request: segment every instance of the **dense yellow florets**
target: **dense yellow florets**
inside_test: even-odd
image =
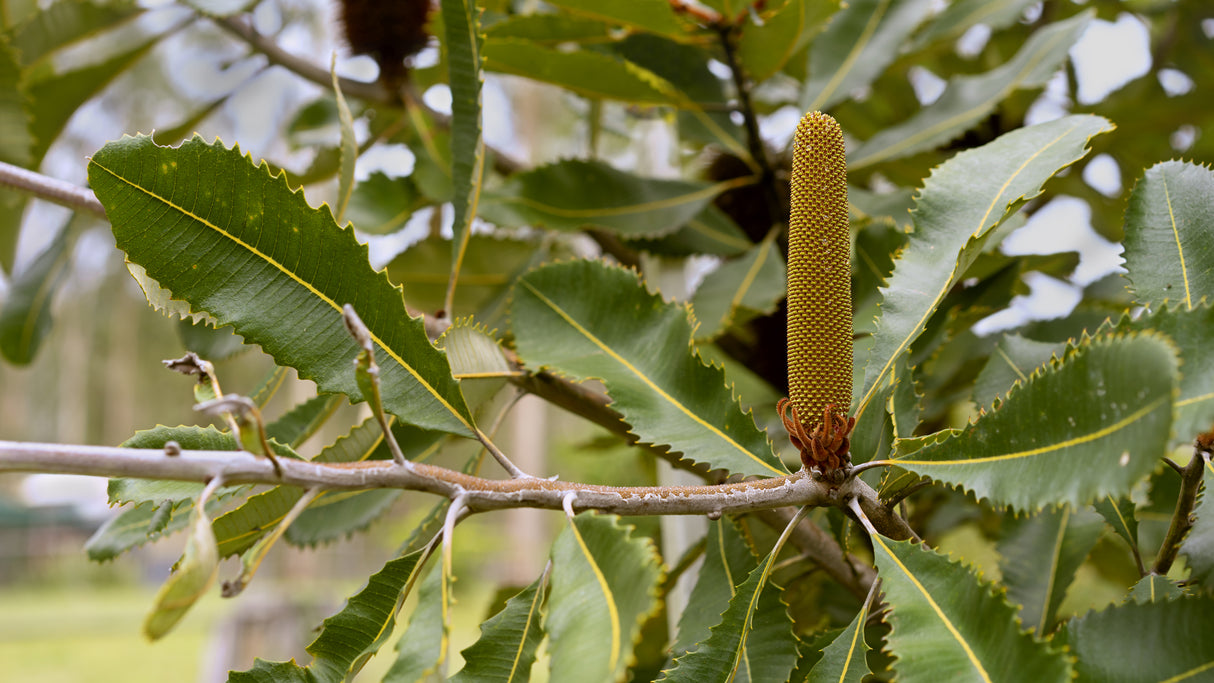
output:
[[[789,228],[787,341],[789,396],[802,424],[811,429],[821,421],[825,406],[835,404],[837,413],[846,413],[852,399],[853,323],[850,278],[850,249],[845,149],[841,129],[833,117],[813,111],[802,118],[795,135],[791,180],[791,211]]]

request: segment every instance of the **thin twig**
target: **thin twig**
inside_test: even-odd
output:
[[[894,493],[885,503],[887,508],[892,509],[901,503],[911,495],[932,484],[931,480],[924,480],[910,485]]]
[[[10,187],[74,210],[86,211],[102,219],[106,218],[105,208],[89,189],[85,188],[4,162],[0,162],[0,185]]]
[[[772,167],[760,133],[758,122],[750,94],[751,84],[737,56],[734,42],[737,34],[735,26],[720,23],[716,27],[722,49],[734,83],[738,99],[738,110],[742,115],[748,148],[754,166],[759,172],[760,182],[770,213],[774,220],[779,220],[782,213],[778,193],[775,184],[775,173]]]
[[[477,428],[476,432],[477,436],[482,445],[513,478],[535,478],[534,476],[526,473],[515,465],[492,441],[491,436],[495,436],[497,431],[510,411],[524,395],[523,390],[517,390],[508,405],[501,411],[491,427],[488,435]]]
[[[1196,521],[1193,511],[1196,505],[1207,461],[1204,453],[1199,449],[1195,449],[1194,454],[1190,461],[1180,472],[1182,481],[1181,488],[1171,522],[1151,572],[1161,576],[1167,574],[1176,558],[1181,545]]]

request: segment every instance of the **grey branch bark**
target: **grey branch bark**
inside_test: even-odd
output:
[[[106,218],[105,210],[100,202],[89,189],[82,187],[7,163],[0,161],[0,185],[10,187],[74,210],[83,210],[102,218]]]
[[[184,451],[170,456],[163,450],[0,441],[0,472],[33,472],[205,482],[219,476],[228,484],[280,484],[334,490],[362,490],[389,488],[423,491],[453,499],[462,497],[468,510],[475,512],[522,507],[561,510],[566,495],[572,495],[574,510],[597,510],[623,515],[717,514],[747,512],[788,506],[821,505],[841,506],[849,496],[880,504],[874,491],[860,480],[854,478],[834,488],[803,471],[781,477],[715,485],[655,487],[612,487],[534,478],[499,480],[485,479],[418,462],[411,470],[383,461],[348,463],[321,463],[283,459],[281,478],[268,460],[242,451]]]

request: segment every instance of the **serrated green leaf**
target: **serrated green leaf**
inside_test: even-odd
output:
[[[707,638],[691,651],[676,659],[673,668],[666,670],[659,680],[674,683],[702,683],[706,682],[759,683],[787,681],[797,663],[797,640],[792,630],[793,625],[783,598],[783,589],[769,580],[773,566],[791,529],[790,524],[769,553],[732,592],[728,604]],[[799,514],[793,523],[801,521]]]
[[[752,14],[743,28],[737,49],[740,60],[748,75],[757,82],[762,82],[777,73],[793,55],[804,49],[822,29],[826,21],[836,10],[840,3],[835,0],[787,0],[758,23]]]
[[[273,663],[257,660],[253,669],[243,672],[230,672],[228,680],[255,683],[278,683],[296,681],[307,683],[335,683],[346,680],[358,673],[369,658],[375,654],[394,630],[396,614],[415,582],[427,551],[420,549],[387,562],[383,568],[369,577],[367,583],[359,592],[348,599],[341,611],[324,620],[317,638],[305,649],[314,659],[305,669],[293,661]]]
[[[1203,479],[1203,495],[1193,512],[1196,516],[1196,521],[1181,545],[1180,553],[1184,555],[1190,570],[1189,581],[1200,585],[1208,591],[1214,591],[1214,495],[1211,495],[1211,486],[1214,486],[1214,465],[1207,461],[1204,468]]]
[[[286,530],[285,539],[294,546],[312,546],[338,540],[365,529],[387,512],[403,492],[394,488],[368,491],[335,491],[313,502]]]
[[[383,679],[384,683],[411,683],[446,678],[442,673],[446,663],[449,629],[449,619],[447,613],[450,602],[449,594],[451,578],[444,563],[435,561],[419,584],[418,601],[405,632],[397,642],[397,658]]]
[[[484,145],[482,135],[481,86],[482,80],[482,50],[483,40],[479,25],[479,10],[473,0],[449,0],[441,3],[452,105],[451,136],[454,221],[450,278],[453,286],[458,281],[472,231],[472,223],[477,215],[484,174]],[[448,301],[445,309],[454,306],[454,301]],[[448,316],[454,316],[456,311],[446,310]]]
[[[1188,595],[1182,587],[1165,577],[1154,574],[1148,574],[1136,583],[1130,590],[1127,600],[1139,603],[1165,602],[1184,597]]]
[[[757,559],[731,519],[723,519],[709,522],[703,563],[700,567],[695,585],[688,597],[687,604],[678,622],[678,635],[670,650],[672,657],[677,657],[691,650],[710,635],[710,629],[721,621],[721,617],[735,594],[737,588],[758,565]]]
[[[1041,637],[1050,632],[1058,609],[1079,567],[1084,561],[1103,531],[1103,524],[1098,515],[1064,506],[1059,509],[1049,509],[1023,520],[1000,541],[998,548],[1001,558],[1000,566],[1009,601],[1020,606],[1021,624]]]
[[[546,570],[540,577],[521,592],[508,600],[502,610],[481,625],[481,636],[475,643],[461,652],[466,666],[450,680],[456,683],[475,683],[479,681],[500,681],[506,683],[528,683],[538,647],[544,635],[541,623],[543,605],[548,586],[548,573]]]
[[[656,606],[656,588],[663,573],[650,539],[632,537],[632,528],[621,526],[618,517],[585,512],[573,518],[552,546],[552,576],[545,627],[549,637],[550,681],[578,680],[588,683],[617,681],[623,676],[633,658],[633,649],[643,621]]]
[[[183,554],[174,571],[161,587],[154,600],[154,604],[143,624],[143,633],[151,640],[156,640],[167,634],[214,582],[218,572],[219,557],[210,521],[204,511],[206,506],[195,506],[190,516],[189,533]]]
[[[279,523],[304,493],[301,488],[290,486],[279,486],[253,496],[240,506],[215,520],[215,530],[221,557],[243,552]],[[374,418],[369,418],[317,455],[312,462],[349,462],[390,458],[383,434]],[[438,437],[437,433],[410,427],[397,427],[394,432],[405,456],[411,459],[431,446]],[[330,496],[337,495],[337,491],[323,491],[316,499],[317,503]],[[357,528],[360,520],[342,520],[334,518],[330,521],[336,524],[345,521]]]
[[[90,560],[100,562],[110,560],[127,551],[185,528],[189,522],[191,506],[179,507],[171,511],[168,520],[163,519],[165,503],[149,501],[127,508],[100,526],[85,543],[85,550]]]
[[[472,235],[466,249],[459,284],[456,290],[455,305],[457,310],[474,312],[477,320],[487,324],[495,324],[501,317],[510,285],[528,269],[541,262],[547,256],[547,250],[535,240],[501,238],[490,235]],[[418,310],[432,312],[442,309],[452,261],[451,242],[440,237],[429,237],[409,247],[388,264],[387,271],[391,279],[406,288],[409,306]]]
[[[1017,89],[1043,87],[1066,59],[1070,48],[1084,31],[1093,13],[1086,12],[1069,19],[1053,23],[1034,33],[1015,56],[1005,64],[984,74],[953,77],[937,100],[902,123],[885,129],[868,139],[849,155],[849,168],[858,169],[882,162],[903,157],[947,143],[981,121],[1005,98]]]
[[[602,23],[623,26],[677,38],[688,37],[689,29],[682,24],[669,3],[649,0],[618,0],[608,3],[604,3],[597,0],[553,0],[550,4],[561,8],[577,16],[591,18]]]
[[[1035,370],[1049,362],[1051,358],[1062,353],[1066,344],[1037,341],[1014,334],[1007,334],[1000,339],[986,364],[975,379],[972,398],[975,403],[984,408],[990,408],[995,401],[1003,397],[1014,387],[1026,383]]]
[[[643,442],[667,445],[693,460],[741,474],[772,476],[787,473],[764,433],[755,426],[752,416],[742,412],[720,368],[704,365],[691,344],[692,329],[687,309],[647,292],[635,273],[594,261],[573,261],[537,268],[521,278],[515,288],[512,310],[512,325],[519,354],[534,367],[546,366],[577,379],[602,378],[615,407]]]
[[[482,214],[488,220],[504,226],[530,225],[568,231],[597,227],[628,237],[652,237],[671,233],[697,216],[718,193],[740,183],[734,180],[713,184],[683,180],[647,178],[619,170],[601,161],[587,160],[565,160],[514,175],[502,186],[483,198]]]
[[[385,174],[377,171],[355,186],[346,211],[346,216],[360,232],[375,235],[389,234],[403,228],[416,211],[426,205],[427,201],[421,194],[412,176],[403,178],[391,178]]]
[[[1113,129],[1105,119],[1089,116],[1072,116],[1035,126],[1015,130],[980,148],[960,153],[932,172],[919,195],[914,216],[915,228],[882,294],[881,313],[863,383],[858,393],[856,413],[858,419],[901,355],[907,351],[949,291],[980,252],[989,234],[1027,200],[1039,194],[1045,180],[1086,154],[1088,141],[1095,135]],[[952,260],[956,254],[956,267],[941,266],[941,260]]]
[[[267,437],[282,443],[289,443],[293,448],[297,448],[311,437],[333,414],[342,402],[338,395],[326,394],[314,397],[296,406],[266,427]]]
[[[952,3],[932,20],[916,37],[907,49],[908,52],[918,51],[933,42],[960,37],[965,31],[981,23],[995,31],[1010,25],[1022,16],[1026,8],[1032,4],[1033,0],[959,0]]]
[[[1214,195],[1214,171],[1206,167],[1179,161],[1167,161],[1151,167],[1132,190],[1125,218],[1125,264],[1136,302],[1158,306],[1170,300],[1190,309],[1214,290],[1214,245],[1209,238],[1214,228],[1214,211],[1209,198]]]
[[[12,364],[27,365],[33,361],[53,322],[51,307],[56,291],[66,276],[74,235],[69,226],[65,226],[48,246],[24,269],[16,274],[9,283],[7,295],[0,307],[0,354]]]
[[[119,247],[163,287],[232,328],[248,342],[260,344],[279,364],[296,368],[301,377],[314,380],[322,392],[337,392],[361,399],[350,364],[358,348],[345,329],[340,317],[341,304],[350,302],[366,321],[379,348],[384,408],[410,424],[466,435],[475,433],[471,415],[443,355],[427,340],[422,322],[406,314],[400,291],[368,266],[366,246],[357,243],[351,231],[337,227],[328,211],[311,209],[302,196],[289,190],[282,176],[275,178],[238,151],[194,139],[177,148],[157,148],[146,135],[107,144],[89,163],[90,184],[106,208]],[[223,183],[209,181],[223,176]]]
[[[860,683],[862,678],[872,673],[867,664],[866,655],[871,648],[865,640],[864,630],[869,614],[869,603],[865,602],[850,624],[822,650],[822,657],[809,673],[805,683]]]
[[[743,310],[752,311],[760,314],[773,312],[784,296],[786,288],[785,265],[774,242],[775,232],[743,256],[726,263],[707,275],[696,290],[690,302],[695,316],[700,324],[694,335],[697,342],[709,340],[725,332]]]
[[[998,409],[980,417],[965,429],[942,438],[899,439],[897,464],[909,471],[974,492],[977,497],[1022,511],[1066,503],[1079,506],[1108,495],[1121,496],[1152,471],[1165,451],[1172,423],[1171,412],[1178,362],[1173,348],[1164,339],[1146,335],[1090,339],[1068,352],[1062,362],[1034,375],[1027,384],[1013,391]]]
[[[1072,674],[1070,662],[1065,654],[1021,631],[1015,609],[969,569],[911,541],[893,541],[870,533],[882,589],[890,610],[887,620],[892,627],[885,644],[895,658],[894,667],[898,680],[907,683],[918,681],[981,681],[1070,682]]]
[[[809,74],[801,98],[801,111],[826,110],[846,98],[857,89],[867,86],[895,60],[906,39],[927,15],[930,3],[926,0],[852,0],[835,14],[824,32],[813,41],[809,54]]]
[[[1205,681],[1214,669],[1214,619],[1209,618],[1214,611],[1214,601],[1206,597],[1192,597],[1166,602],[1121,604],[1072,620],[1062,635],[1077,659],[1076,668],[1079,683],[1139,683],[1143,681]]]
[[[1138,546],[1138,524],[1135,514],[1136,506],[1129,497],[1115,498],[1109,495],[1095,501],[1092,506],[1105,520],[1117,535],[1121,537],[1136,553]]]
[[[1118,331],[1150,331],[1164,335],[1180,350],[1181,364],[1179,391],[1174,407],[1173,437],[1169,442],[1170,447],[1190,445],[1198,435],[1214,427],[1214,346],[1208,342],[1214,335],[1214,308],[1205,303],[1199,303],[1190,310],[1165,305],[1132,319],[1124,317],[1117,326]]]
[[[511,367],[499,342],[483,327],[478,325],[469,318],[459,320],[445,331],[436,343],[447,353],[454,375],[461,379],[476,379],[513,376],[521,373]]]
[[[587,50],[563,51],[521,39],[486,37],[483,46],[483,63],[486,70],[511,74],[556,85],[586,97],[615,100],[639,104],[673,104],[669,94],[656,87],[651,73],[640,67],[607,54]],[[594,78],[587,78],[586,74],[594,74]]]

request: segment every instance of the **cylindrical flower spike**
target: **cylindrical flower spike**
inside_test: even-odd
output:
[[[852,398],[853,324],[846,163],[842,131],[833,117],[815,111],[803,117],[795,135],[791,180],[791,213],[789,222],[787,296],[788,315],[787,334],[789,401],[778,408],[806,467],[828,473],[845,468],[848,461],[848,439],[854,421],[845,417]],[[791,421],[785,414],[791,405]]]

